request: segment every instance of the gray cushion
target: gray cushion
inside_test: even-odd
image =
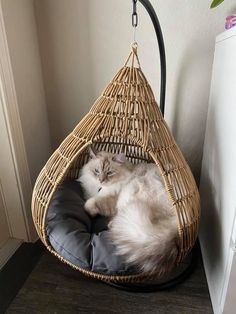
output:
[[[76,181],[66,181],[60,185],[54,195],[49,207],[47,217],[47,234],[50,242],[55,251],[61,256],[75,265],[85,269],[100,273],[113,275],[114,274],[120,275],[133,273],[135,271],[125,265],[123,258],[115,254],[115,248],[109,239],[109,232],[107,226],[109,219],[106,217],[99,216],[92,218],[85,212],[83,194],[80,184]]]

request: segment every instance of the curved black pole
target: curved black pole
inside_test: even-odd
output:
[[[152,5],[149,0],[139,0],[140,3],[144,6],[148,13],[152,21],[155,30],[159,48],[160,58],[161,74],[160,95],[160,108],[163,116],[164,116],[165,106],[166,83],[166,59],[164,41],[162,32],[158,18],[154,9]]]

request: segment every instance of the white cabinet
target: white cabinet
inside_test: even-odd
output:
[[[202,213],[200,233],[200,239],[204,264],[210,293],[214,311],[214,313],[232,314],[236,313],[236,255],[235,251],[236,235],[236,223],[235,219],[236,205],[236,27],[219,35],[216,39],[215,52],[210,95],[207,122],[202,167],[200,186],[200,190],[202,202]]]

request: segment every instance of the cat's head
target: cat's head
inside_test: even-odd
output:
[[[117,154],[114,154],[103,151],[97,152],[93,149],[89,147],[90,160],[87,165],[88,171],[90,171],[90,174],[94,176],[103,185],[108,185],[113,184],[121,180],[126,179],[129,175],[132,169],[132,164],[127,161],[125,154],[121,153]]]

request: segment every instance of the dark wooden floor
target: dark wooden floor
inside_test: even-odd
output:
[[[117,290],[102,283],[86,278],[62,263],[48,253],[45,253],[23,286],[7,311],[7,314],[20,313],[35,314],[33,313],[54,314],[71,314],[75,313],[84,314],[116,314],[120,313],[125,314],[137,313],[144,314],[201,314],[201,313],[208,314],[213,313],[210,300],[203,268],[200,262],[194,273],[183,283],[169,290],[159,292],[147,293],[133,293]]]

